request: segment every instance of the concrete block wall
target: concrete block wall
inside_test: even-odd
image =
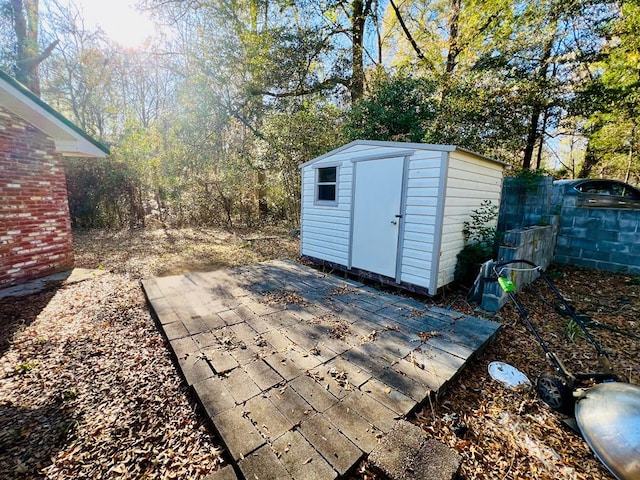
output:
[[[585,207],[576,207],[576,196],[565,196],[562,203],[560,228],[558,238],[555,261],[559,263],[575,265],[616,272],[622,272],[640,275],[640,210]]]
[[[545,177],[539,180],[538,186],[529,185],[517,178],[505,179],[498,221],[498,232],[505,232],[498,256],[499,260],[527,259],[546,269],[551,261],[609,271],[630,273],[640,275],[640,210],[587,207],[576,207],[577,196],[563,195],[562,190],[553,186],[552,177]],[[509,299],[496,282],[484,282],[481,307],[489,311],[498,311]],[[518,291],[538,277],[535,272],[512,272],[511,277]],[[485,264],[482,271],[485,277],[495,277],[491,264]]]
[[[498,262],[521,259],[528,260],[545,270],[550,265],[554,258],[554,252],[560,221],[557,215],[545,218],[549,225],[512,230],[505,233],[503,244],[499,249],[498,256]],[[484,286],[481,308],[488,311],[497,311],[508,302],[508,297],[496,281],[487,281]],[[540,274],[535,270],[530,270],[530,266],[523,264],[513,264],[504,269],[504,276],[510,278],[515,285],[518,292],[535,280]],[[485,278],[495,278],[493,271],[493,263],[485,266]]]
[[[553,178],[549,176],[540,178],[536,183],[528,183],[522,179],[510,177],[504,179],[503,184],[497,230],[502,232],[514,229],[519,229],[535,225],[539,225],[545,222],[552,209]]]
[[[0,107],[0,289],[73,267],[73,248],[63,158],[55,151],[53,141],[43,133],[8,110]]]

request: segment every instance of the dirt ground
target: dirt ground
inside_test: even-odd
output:
[[[139,280],[144,277],[230,267],[275,258],[297,258],[298,240],[277,229],[254,232],[186,229],[113,232],[95,231],[75,234],[77,266],[105,270],[106,274],[74,285],[52,285],[46,291],[26,297],[0,300],[0,478],[42,478],[59,479],[92,478],[204,478],[226,462],[224,451],[177,374],[166,345],[146,307]],[[584,442],[530,390],[506,390],[486,373],[488,363],[496,359],[517,366],[533,381],[540,373],[551,372],[548,362],[512,306],[505,307],[496,318],[504,326],[496,341],[454,381],[442,398],[427,405],[412,419],[429,434],[457,450],[463,459],[462,479],[612,479]],[[577,308],[603,324],[592,330],[611,357],[615,371],[640,384],[640,343],[637,336],[640,313],[640,278],[567,267],[553,267],[549,272],[555,283]],[[554,307],[550,294],[539,281],[519,296],[533,319],[559,356],[573,369],[582,371],[598,369],[591,347]],[[475,307],[466,302],[464,290],[449,289],[437,298],[420,300],[472,314]],[[363,462],[351,478],[360,479],[380,478]]]

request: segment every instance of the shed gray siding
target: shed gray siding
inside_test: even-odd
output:
[[[301,254],[321,259],[347,266],[349,265],[349,251],[352,204],[353,164],[351,160],[355,157],[377,149],[373,146],[361,145],[356,146],[318,160],[312,167],[302,169]],[[339,165],[337,200],[337,206],[319,205],[315,201],[316,168]]]
[[[301,242],[302,255],[307,255],[346,265],[348,260],[351,213],[351,189],[353,170],[352,165],[342,165],[339,170],[337,196],[339,205],[333,206],[316,205],[314,200],[315,196],[316,169],[310,168],[303,171],[303,216],[302,223],[304,227]]]

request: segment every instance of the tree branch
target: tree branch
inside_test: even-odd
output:
[[[410,43],[416,53],[417,57],[421,60],[426,60],[426,59],[408,29],[402,17],[401,13],[399,9],[396,5],[393,0],[390,0],[390,3],[393,9],[401,27],[407,39]]]
[[[256,95],[265,95],[277,98],[285,98],[296,97],[320,92],[334,87],[337,85],[343,85],[347,87],[349,86],[349,80],[340,78],[332,78],[316,84],[307,88],[299,88],[291,91],[279,92],[275,92],[260,90],[254,90],[249,93]]]
[[[58,39],[53,42],[41,53],[37,57],[26,58],[18,60],[16,63],[20,64],[29,65],[38,65],[48,58],[59,43],[61,41]]]

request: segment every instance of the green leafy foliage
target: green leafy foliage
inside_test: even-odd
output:
[[[38,366],[38,364],[35,360],[30,362],[25,362],[20,364],[15,367],[15,370],[17,374],[23,375],[29,372]]]
[[[307,161],[340,146],[345,140],[340,130],[342,112],[332,104],[314,104],[307,102],[298,105],[292,105],[289,111],[281,113],[271,113],[265,119],[262,130],[264,137],[260,144],[259,154],[261,162],[269,171],[268,194],[270,201],[269,209],[274,220],[283,219],[292,226],[297,226],[299,221],[300,201],[300,171],[297,167]]]
[[[435,82],[422,78],[416,78],[401,72],[395,75],[389,75],[382,71],[377,71],[369,90],[364,98],[355,103],[347,115],[345,130],[347,139],[387,140],[417,142],[422,141],[430,123],[436,118],[436,103],[434,97],[436,86]]]
[[[93,160],[89,162],[83,159],[68,159],[66,163],[68,193],[70,214],[74,226],[78,228],[118,228],[139,226],[144,223],[145,214],[140,199],[142,192],[138,177],[134,171],[125,164],[111,160]]]
[[[498,207],[489,200],[483,200],[480,207],[470,213],[470,220],[464,222],[462,230],[466,243],[480,243],[493,247],[496,237],[497,232],[495,224],[498,213]]]
[[[573,111],[587,117],[584,127],[584,132],[588,140],[586,155],[579,176],[584,177],[599,174],[618,178],[635,183],[640,182],[640,165],[638,154],[640,150],[640,130],[638,123],[640,112],[640,4],[635,0],[621,1],[618,15],[602,25],[601,29],[608,40],[590,65],[593,80],[581,91]]]
[[[492,258],[493,247],[483,243],[471,243],[466,245],[457,256],[457,261],[454,273],[454,278],[455,282],[464,286],[468,287],[472,285],[475,279],[478,274],[480,265],[486,261]]]
[[[132,227],[151,221],[181,225],[251,226],[276,222],[298,223],[300,190],[298,165],[355,138],[456,145],[527,169],[552,158],[565,166],[566,175],[610,175],[635,183],[640,181],[638,110],[639,7],[637,1],[547,0],[526,3],[509,0],[436,0],[396,2],[397,10],[379,2],[345,0],[248,2],[234,0],[194,2],[143,0],[141,4],[172,27],[173,33],[138,48],[121,48],[100,31],[87,28],[75,3],[41,2],[39,51],[60,40],[39,67],[43,98],[89,133],[113,147],[110,163],[69,160],[69,192],[75,227]],[[10,2],[0,2],[0,36],[0,65],[13,69],[18,50]],[[587,149],[579,140],[570,160],[551,155],[561,136],[581,137],[588,139]]]
[[[565,326],[565,334],[568,340],[575,344],[578,338],[586,339],[586,335],[580,326],[576,323],[574,319],[570,319]]]
[[[540,184],[540,181],[545,177],[549,175],[547,171],[543,169],[514,169],[510,175],[518,181],[520,185],[524,186],[527,192],[535,191]]]
[[[479,271],[480,265],[493,257],[498,237],[496,227],[498,207],[488,200],[484,200],[479,208],[473,211],[470,215],[470,220],[464,222],[462,231],[465,239],[465,245],[461,252],[457,255],[457,261],[454,273],[454,280],[459,283],[465,286],[472,285]]]

